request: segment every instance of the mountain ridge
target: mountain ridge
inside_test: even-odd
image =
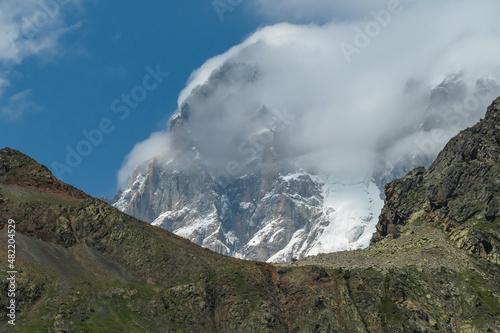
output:
[[[395,238],[400,235],[402,227],[424,216],[436,224],[441,224],[445,231],[452,237],[475,239],[474,252],[483,255],[496,264],[500,264],[500,235],[494,227],[496,222],[500,226],[500,198],[498,194],[500,190],[500,171],[498,167],[500,162],[500,98],[494,101],[487,111],[485,118],[475,125],[461,132],[448,143],[432,165],[428,169],[418,168],[409,173],[406,177],[394,181],[386,185],[386,204],[382,211],[373,242],[377,242],[390,235]],[[476,223],[478,227],[467,225]],[[463,230],[467,226],[469,230]]]
[[[64,183],[55,177],[48,168],[38,163],[30,157],[16,150],[7,147],[0,150],[0,166],[3,168],[0,171],[0,182],[6,185],[16,185],[24,187],[34,187],[40,190],[44,190],[53,194],[57,193],[61,195],[77,199],[88,198],[91,197],[82,191]]]

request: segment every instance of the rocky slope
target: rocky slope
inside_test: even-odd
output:
[[[377,242],[387,237],[398,237],[408,224],[419,223],[423,220],[430,221],[435,225],[443,228],[448,235],[457,245],[485,258],[496,264],[500,264],[500,116],[500,99],[496,99],[488,109],[485,119],[472,127],[461,132],[448,143],[431,167],[426,170],[422,168],[415,169],[402,179],[396,180],[386,185],[386,202],[381,214],[373,240]]]
[[[427,102],[421,102],[426,115],[421,126],[404,128],[401,133],[393,133],[380,144],[380,153],[373,162],[374,167],[368,166],[366,173],[348,177],[341,173],[325,174],[311,168],[300,168],[285,141],[302,125],[300,115],[264,105],[234,105],[228,110],[224,109],[229,100],[236,99],[232,104],[237,104],[238,91],[259,79],[259,69],[253,66],[228,62],[213,73],[208,81],[194,90],[170,121],[170,142],[164,142],[170,148],[166,156],[155,158],[138,166],[131,176],[127,189],[108,202],[126,213],[175,233],[216,252],[240,258],[273,262],[282,262],[315,254],[364,248],[368,246],[383,203],[382,189],[387,182],[402,176],[417,166],[429,166],[436,156],[422,149],[410,154],[404,153],[390,164],[386,164],[387,152],[392,143],[420,132],[430,133],[449,120],[453,104],[470,93],[459,75],[452,75],[431,90]],[[234,133],[229,129],[217,143],[210,146],[206,144],[212,136],[218,136],[219,122],[232,122],[233,117],[245,117],[245,131]],[[498,89],[497,83],[479,79],[472,93],[482,96]],[[457,127],[473,124],[480,117],[475,113],[470,112],[458,118]],[[220,100],[217,93],[229,87],[235,93]]]
[[[494,202],[499,195],[498,163],[500,98],[489,109],[485,119],[453,139],[428,170],[418,169],[387,186],[387,198],[372,246],[365,250],[317,255],[293,263],[274,265],[229,258],[202,248],[162,229],[128,216],[99,200],[87,197],[77,190],[52,178],[45,168],[21,153],[8,149],[0,150],[0,269],[7,269],[7,219],[16,219],[18,326],[0,325],[0,331],[41,332],[377,332],[500,332],[500,289],[498,257],[499,214]],[[0,292],[0,303],[7,303],[7,293]],[[4,306],[0,310],[1,319],[5,324],[6,310]],[[32,170],[24,176],[22,170]],[[21,164],[23,169],[11,168]]]

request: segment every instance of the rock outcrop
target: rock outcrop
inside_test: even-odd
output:
[[[496,264],[500,264],[500,99],[496,99],[488,109],[485,118],[475,125],[461,132],[448,143],[432,165],[427,169],[419,168],[412,171],[405,177],[386,184],[385,191],[387,198],[377,226],[377,232],[373,238],[374,243],[386,237],[398,237],[406,225],[423,221],[427,221],[443,228],[454,242],[460,247],[487,258]]]

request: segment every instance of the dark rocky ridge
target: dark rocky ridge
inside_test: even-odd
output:
[[[376,242],[388,236],[398,237],[405,225],[420,220],[427,220],[444,228],[446,232],[462,246],[470,247],[470,250],[487,258],[496,264],[500,264],[500,97],[488,108],[485,118],[472,127],[461,132],[448,143],[432,165],[426,171],[423,167],[415,169],[402,179],[398,179],[386,185],[385,190],[387,198],[377,226],[377,232],[371,241]]]
[[[48,168],[38,163],[27,155],[21,154],[17,151],[9,148],[0,149],[0,183],[7,185],[13,184],[18,186],[35,188],[40,191],[46,191],[54,194],[58,194],[78,199],[90,198],[90,196],[78,189],[66,184],[54,177]]]

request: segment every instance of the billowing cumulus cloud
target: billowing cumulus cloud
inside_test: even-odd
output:
[[[168,151],[168,147],[166,143],[168,140],[168,133],[162,132],[155,132],[146,140],[135,145],[132,151],[128,154],[122,167],[118,174],[118,180],[121,187],[125,189],[130,175],[136,166],[142,162],[157,156],[166,154]]]
[[[226,53],[209,60],[193,73],[187,86],[179,95],[179,109],[185,104],[192,110],[191,131],[202,156],[216,169],[235,169],[234,164],[242,163],[258,148],[259,142],[252,141],[262,128],[279,129],[279,146],[283,155],[300,166],[345,177],[365,177],[381,168],[418,156],[434,157],[447,141],[460,130],[478,121],[484,114],[486,106],[500,93],[500,27],[497,23],[497,15],[500,5],[497,1],[423,1],[410,3],[405,1],[373,2],[370,9],[360,5],[347,5],[352,13],[348,18],[319,25],[298,25],[283,23],[262,28]],[[277,125],[261,124],[254,116],[264,108],[278,114],[274,121],[284,115],[287,120]],[[130,165],[119,173],[122,177],[130,170]],[[357,15],[366,11],[369,15]]]

